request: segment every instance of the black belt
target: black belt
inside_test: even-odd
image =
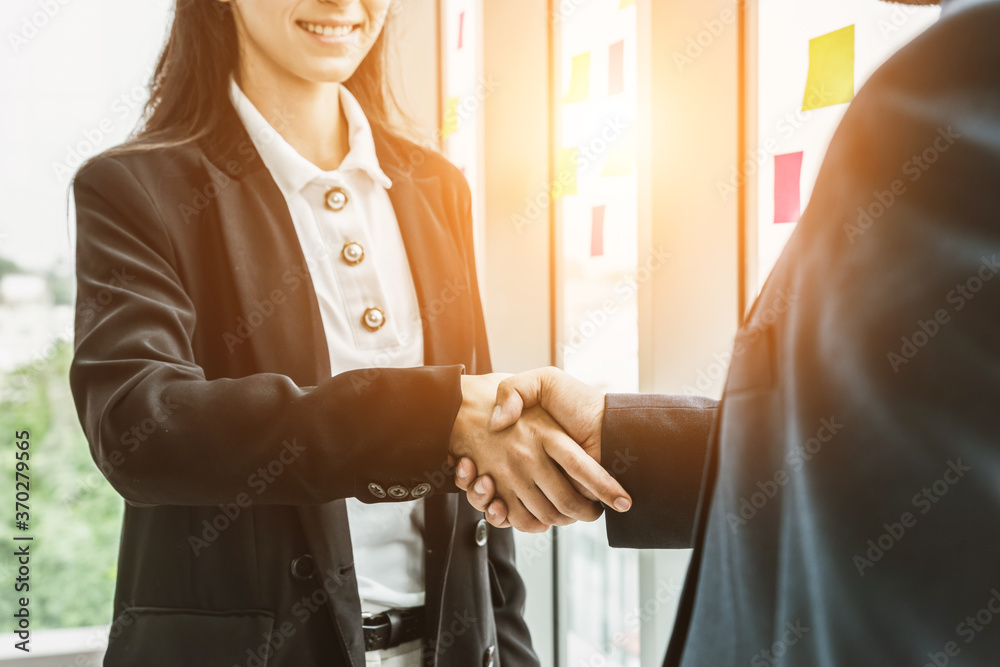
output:
[[[423,638],[425,629],[425,619],[424,606],[406,609],[391,609],[368,616],[363,616],[362,623],[365,646],[366,651],[380,650],[394,647],[413,640]]]

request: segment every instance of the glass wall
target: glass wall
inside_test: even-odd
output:
[[[637,210],[637,184],[635,146],[637,106],[636,73],[636,6],[628,0],[592,0],[584,2],[553,3],[553,38],[557,48],[553,80],[555,113],[553,199],[556,203],[557,293],[556,358],[566,371],[603,391],[631,392],[638,391]],[[638,605],[638,552],[609,549],[603,519],[558,530],[557,549],[560,664],[574,667],[594,665],[633,667],[639,666],[639,627],[625,623],[629,611]]]
[[[936,20],[940,11],[937,6],[912,6],[862,0],[843,0],[839,2],[788,0],[763,0],[748,7],[756,16],[756,50],[747,61],[755,68],[757,87],[749,93],[756,101],[756,149],[748,151],[745,169],[757,173],[756,214],[757,243],[749,250],[757,253],[757,272],[750,280],[762,285],[805,209],[829,142],[855,93],[886,59]]]

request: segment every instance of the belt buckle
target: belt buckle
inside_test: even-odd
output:
[[[366,651],[372,651],[387,648],[391,641],[391,624],[388,615],[384,612],[375,613],[369,612],[362,612],[362,623],[363,637]]]

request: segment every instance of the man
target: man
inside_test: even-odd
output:
[[[695,548],[665,664],[714,667],[729,665],[986,665],[1000,660],[1000,540],[995,534],[1000,512],[1000,81],[1000,0],[956,0],[944,8],[941,20],[888,61],[856,96],[831,144],[808,208],[734,343],[733,359],[722,400],[646,395],[601,395],[553,368],[535,371],[501,382],[493,426],[500,429],[515,421],[522,407],[541,406],[608,468],[632,497],[632,510],[606,517],[611,546],[646,548]],[[532,518],[508,508],[504,470],[479,479],[471,461],[461,460],[458,480],[494,525],[530,523]]]

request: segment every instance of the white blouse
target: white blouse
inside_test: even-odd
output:
[[[378,163],[370,126],[358,101],[341,85],[340,101],[349,129],[349,152],[336,170],[324,171],[299,154],[265,118],[231,78],[229,97],[264,163],[285,198],[315,289],[327,342],[332,375],[355,369],[378,367],[414,367],[423,365],[423,337],[417,296],[398,224],[387,190],[392,184]],[[347,505],[355,565],[363,611],[377,612],[389,607],[408,607],[424,605],[424,499],[368,505],[349,497]]]

